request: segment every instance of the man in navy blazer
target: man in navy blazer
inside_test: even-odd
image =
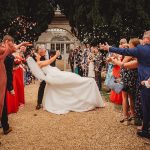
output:
[[[144,45],[139,45],[135,48],[127,49],[129,48],[118,48],[112,47],[107,44],[105,45],[101,45],[101,49],[107,50],[107,51],[111,52],[116,53],[127,56],[132,56],[137,58],[139,64],[138,69],[138,73],[139,79],[140,81],[147,80],[150,76],[150,30],[144,33],[143,40]],[[149,128],[150,122],[150,88],[146,88],[146,87],[142,85],[142,89],[141,94],[142,101],[143,119],[143,124],[142,131],[139,131],[137,132],[138,136],[149,138],[150,138]]]

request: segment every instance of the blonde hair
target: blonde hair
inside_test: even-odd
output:
[[[131,39],[130,39],[129,43],[133,44],[134,46],[135,47],[140,44],[140,40],[137,38],[133,38]]]

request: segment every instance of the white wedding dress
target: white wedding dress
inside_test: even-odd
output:
[[[93,78],[89,78],[81,77],[78,75],[74,73],[62,71],[55,67],[52,67],[49,65],[41,69],[33,59],[33,58],[29,57],[27,60],[28,65],[32,72],[38,79],[47,81],[46,82],[46,86],[44,94],[44,103],[43,105],[45,109],[49,112],[57,114],[64,114],[69,112],[70,111],[80,112],[87,111],[91,110],[97,107],[104,107],[104,103],[99,91],[99,90],[95,81]]]

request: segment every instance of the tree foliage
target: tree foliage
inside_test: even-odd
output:
[[[118,0],[57,0],[57,4],[58,2],[60,4],[62,9],[68,18],[73,29],[71,30],[76,31],[78,38],[82,41],[86,41],[84,42],[93,41],[100,42],[107,41],[111,43],[118,42],[121,37],[124,37],[128,39],[132,37],[141,37],[144,31],[149,29],[150,25],[150,1],[148,0],[126,0],[122,1]]]
[[[102,42],[107,41],[112,44],[118,42],[120,38],[124,37],[128,39],[132,37],[141,37],[144,31],[149,29],[150,25],[150,0],[88,0],[31,0],[33,1],[27,0],[24,1],[20,0],[0,0],[0,39],[7,33],[12,35],[17,41],[28,40],[32,41],[36,41],[40,34],[46,30],[53,17],[54,11],[58,3],[62,12],[65,14],[69,21],[72,31],[81,41],[86,42]]]
[[[13,36],[17,42],[22,41],[28,40],[29,41],[36,41],[38,37],[43,32],[47,29],[48,25],[53,17],[54,11],[52,6],[48,0],[31,0],[33,1],[27,0],[24,1],[20,0],[0,0],[0,36],[1,40],[2,38],[5,34],[9,34]]]

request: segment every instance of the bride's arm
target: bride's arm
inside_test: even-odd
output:
[[[43,61],[39,61],[37,62],[38,64],[41,68],[45,66],[49,65],[55,61],[60,54],[60,53],[61,52],[57,51],[55,56],[54,56],[48,60]]]

